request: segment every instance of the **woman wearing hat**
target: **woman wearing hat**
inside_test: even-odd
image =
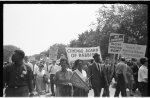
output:
[[[38,68],[35,73],[36,77],[35,75],[36,79],[36,90],[38,93],[39,96],[40,94],[41,96],[42,92],[43,94],[46,89],[46,83],[44,82],[44,78],[43,78],[46,73],[47,72],[43,69],[44,67],[43,62],[40,61],[39,65],[38,63]]]
[[[63,58],[60,60],[60,64],[62,68],[62,69],[57,72],[56,73],[54,77],[54,82],[56,85],[56,91],[55,96],[59,97],[70,96],[72,95],[72,87],[70,86],[72,86],[70,81],[71,75],[72,77],[72,72],[68,70],[67,69],[67,64],[68,66],[67,59]]]

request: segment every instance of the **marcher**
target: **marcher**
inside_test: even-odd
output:
[[[15,50],[13,55],[12,56],[12,63],[11,63],[5,67],[3,69],[3,86],[4,88],[5,84],[7,85],[6,92],[5,90],[6,96],[7,97],[28,97],[30,92],[30,95],[33,95],[33,74],[31,68],[23,62],[24,56],[25,58],[25,53],[21,50]]]
[[[143,65],[139,68],[138,75],[139,89],[141,93],[142,97],[147,97],[148,95],[148,91],[147,93],[148,89],[147,91],[148,87],[148,67],[147,69],[148,63],[148,59],[146,58],[141,58],[140,61],[140,63]]]
[[[70,79],[72,75],[72,72],[67,70],[67,65],[68,67],[67,63],[67,59],[61,59],[60,62],[61,67],[62,67],[60,71],[59,69],[58,73],[57,71],[54,77],[54,82],[56,85],[56,91],[55,96],[58,97],[67,97],[72,96],[72,85]]]
[[[41,60],[40,63],[38,65],[38,69],[35,73],[36,81],[36,91],[37,91],[39,96],[45,93],[46,89],[46,82],[44,80],[44,76],[46,73],[47,72],[43,69],[44,67],[43,63]]]
[[[109,63],[109,58],[106,58],[105,60],[105,64],[104,65],[107,78],[108,83],[108,87],[107,85],[105,89],[104,87],[104,91],[102,96],[106,96],[109,97],[110,96],[109,92],[110,94],[109,89],[109,87],[112,80],[113,74],[114,71],[113,70],[114,68],[112,67],[114,66]]]
[[[56,66],[56,61],[54,60],[53,59],[52,64],[50,67],[50,72],[49,70],[50,75],[50,79],[51,93],[52,93],[51,96],[55,96],[54,89],[54,76],[59,69],[60,71],[60,66],[59,68],[57,64]]]
[[[91,78],[89,80],[90,83],[88,84],[91,84],[94,91],[94,95],[95,97],[99,97],[101,92],[101,89],[106,87],[107,85],[108,87],[108,83],[107,78],[105,74],[101,63],[100,56],[99,54],[95,53],[93,57],[95,61],[94,62],[91,67],[90,65],[89,68],[89,76],[88,74],[89,78],[91,75]]]
[[[78,74],[81,79],[85,82],[88,83],[87,78],[87,74],[85,70],[83,70],[83,61],[78,59],[78,60],[75,61],[75,65],[73,66],[76,66],[76,69],[73,71]],[[88,92],[90,91],[87,91],[81,88],[74,86],[73,87],[73,96],[76,97],[87,97],[88,96]]]
[[[33,79],[34,83],[33,81],[34,85],[34,90],[36,90],[36,72],[39,70],[38,65],[39,62],[37,61],[35,61],[34,65],[33,74],[34,78]]]
[[[127,61],[127,77],[128,81],[127,88],[128,88],[130,92],[130,96],[133,96],[133,92],[132,89],[133,91],[133,87],[134,81],[133,72],[131,68],[132,65],[131,65],[129,61]]]
[[[50,80],[50,67],[51,63],[47,62],[46,62],[44,66],[44,70],[46,70],[47,75],[49,78]],[[51,92],[49,91],[50,87],[50,83],[46,83],[46,93],[47,93]]]
[[[115,74],[116,78],[116,83],[117,81],[115,95],[113,96],[118,97],[119,97],[119,93],[121,92],[121,94],[124,98],[125,97],[127,96],[126,89],[126,85],[128,82],[126,74],[127,74],[127,65],[125,63],[125,59],[126,58],[122,57],[121,56],[120,61],[116,66],[115,68],[115,72],[116,76]]]
[[[133,88],[134,89],[132,89],[134,93],[135,93],[135,92],[138,87],[138,71],[139,69],[137,64],[137,60],[134,58],[132,58],[131,61],[131,68],[133,72],[134,81]]]

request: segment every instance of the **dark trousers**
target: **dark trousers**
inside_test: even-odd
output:
[[[107,97],[111,96],[108,94],[110,93],[109,90],[109,86],[108,86],[104,88],[103,95],[101,96],[106,97],[107,95]]]
[[[33,90],[35,90],[36,86],[36,76],[34,76],[33,79]]]
[[[116,89],[114,97],[119,97],[120,92],[122,93],[120,94],[124,97],[126,97],[127,96],[126,91],[126,84],[124,79],[123,74],[118,74],[116,77],[117,84],[116,85]]]
[[[94,97],[100,97],[101,92],[101,88],[99,87],[95,87],[93,88],[94,92]]]
[[[25,87],[13,88],[9,88],[11,87],[6,88],[5,94],[6,92],[6,97],[28,97],[29,95],[29,91],[28,86],[23,86]]]
[[[137,91],[135,90],[139,87],[138,84],[138,80],[134,78],[134,82],[135,82],[133,85],[133,89],[131,90],[135,91]]]
[[[141,93],[142,97],[147,97],[148,95],[147,91],[148,87],[148,83],[140,82],[139,83],[139,90]]]
[[[52,74],[50,75],[50,79],[51,91],[53,95],[54,93],[54,74]]]

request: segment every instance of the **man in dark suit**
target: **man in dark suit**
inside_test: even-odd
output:
[[[94,61],[92,65],[90,66],[89,67],[89,75],[87,76],[91,76],[89,80],[90,83],[94,91],[94,95],[95,97],[99,97],[101,92],[101,89],[106,87],[108,84],[106,74],[105,75],[103,64],[101,63],[100,56],[99,54],[95,53],[93,57],[94,59]]]

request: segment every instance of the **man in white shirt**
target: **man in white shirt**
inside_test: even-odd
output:
[[[54,90],[54,76],[59,69],[60,71],[60,68],[57,64],[56,66],[56,61],[53,60],[52,63],[52,65],[50,65],[50,71],[49,69],[50,74],[50,78],[51,90],[51,94],[52,92],[51,96],[54,96],[55,95]]]
[[[140,59],[141,67],[139,68],[138,75],[139,89],[141,93],[141,95],[145,97],[148,96],[147,90],[148,88],[147,89],[148,83],[148,70],[147,65],[148,67],[148,59],[146,58],[142,58]]]

